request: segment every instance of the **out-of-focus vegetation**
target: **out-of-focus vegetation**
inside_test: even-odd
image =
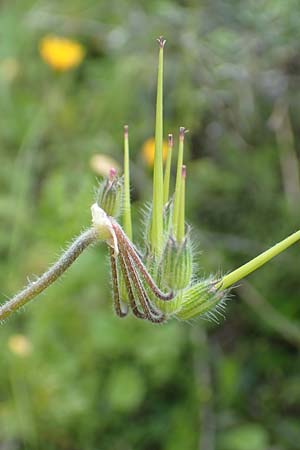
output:
[[[199,245],[199,272],[229,271],[300,227],[299,137],[300,133],[300,9],[297,0],[229,1],[146,1],[62,0],[58,1],[6,0],[0,5],[0,143],[1,147],[0,184],[0,277],[3,300],[26,283],[26,275],[41,273],[56,256],[61,247],[89,223],[96,171],[102,170],[103,159],[95,154],[106,154],[122,165],[122,126],[128,122],[130,129],[135,226],[141,217],[140,206],[151,197],[150,171],[142,152],[143,143],[153,135],[156,70],[156,37],[162,33],[167,38],[165,72],[166,135],[182,125],[190,128],[187,193],[187,213]],[[159,327],[132,319],[121,321],[113,315],[105,249],[98,246],[85,253],[60,282],[1,327],[0,390],[0,445],[2,449],[181,450],[290,450],[299,448],[300,436],[300,323],[299,245],[294,247],[253,275],[237,289],[227,308],[226,320],[217,325],[200,320],[187,324],[174,321]],[[42,40],[47,35],[60,35],[80,43],[86,55],[77,68],[56,72],[42,60],[38,50]]]

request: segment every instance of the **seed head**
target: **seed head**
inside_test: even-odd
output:
[[[109,176],[100,184],[98,191],[97,200],[97,204],[105,211],[108,216],[118,217],[120,213],[121,207],[123,188],[123,178],[118,178],[116,174],[116,170],[114,168],[110,168]]]
[[[167,288],[171,289],[175,291],[185,288],[188,286],[191,280],[192,272],[192,261],[193,261],[191,245],[189,236],[187,235],[182,242],[179,243],[170,235],[163,254],[162,271],[163,276],[162,278]]]
[[[183,320],[188,320],[197,316],[205,314],[212,314],[218,307],[220,308],[224,307],[225,300],[228,296],[228,291],[221,291],[216,288],[216,282],[211,279],[203,280],[183,291],[182,296],[182,302],[180,311],[177,313],[177,317]]]

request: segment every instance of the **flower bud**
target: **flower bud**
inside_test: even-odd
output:
[[[117,178],[115,169],[111,169],[110,172],[109,177],[107,178],[100,184],[97,197],[97,202],[100,207],[105,211],[107,215],[113,217],[117,217],[120,213],[122,200],[123,186],[123,178]]]
[[[208,280],[204,280],[194,285],[187,289],[182,292],[182,300],[181,307],[180,311],[176,313],[177,317],[183,320],[188,320],[197,316],[212,312],[218,308],[218,305],[222,305],[227,297],[228,291],[221,291],[216,288],[216,283],[210,279]]]
[[[188,234],[180,243],[176,242],[172,236],[169,237],[163,254],[162,267],[162,279],[168,288],[176,291],[184,288],[188,286],[191,280],[192,272],[192,251]]]

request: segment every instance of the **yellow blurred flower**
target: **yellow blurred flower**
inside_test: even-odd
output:
[[[82,61],[84,57],[85,51],[83,46],[79,43],[73,40],[56,36],[46,36],[39,42],[39,49],[41,56],[46,63],[54,69],[61,72],[66,71],[78,66]]]
[[[155,139],[153,138],[148,138],[144,143],[142,147],[142,154],[143,158],[149,167],[153,167],[154,162],[155,148]],[[164,140],[163,145],[163,161],[165,161],[167,157],[168,144]]]
[[[22,357],[26,357],[30,355],[32,352],[32,347],[31,343],[26,336],[25,336],[21,334],[15,334],[10,337],[8,341],[8,346],[11,352],[17,355]]]
[[[98,175],[100,175],[104,177],[108,177],[111,169],[113,168],[116,169],[117,173],[120,174],[121,170],[119,163],[111,157],[104,154],[96,154],[91,157],[90,162],[90,166],[93,171]]]

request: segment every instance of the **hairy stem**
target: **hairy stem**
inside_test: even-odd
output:
[[[62,255],[58,261],[53,264],[50,268],[35,281],[30,283],[21,291],[1,306],[0,307],[0,320],[3,320],[39,294],[58,279],[72,264],[87,247],[98,240],[97,232],[94,228],[90,228],[79,236]]]

